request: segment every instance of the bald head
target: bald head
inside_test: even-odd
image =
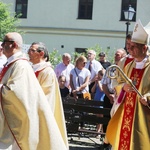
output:
[[[64,53],[62,57],[69,57],[67,58],[71,59],[71,55],[68,53]]]
[[[23,42],[22,37],[19,33],[15,32],[10,32],[6,34],[3,40],[3,43],[1,44],[3,48],[3,52],[6,56],[8,58],[14,54],[19,51],[21,51],[21,49]]]
[[[119,48],[119,50],[118,48],[115,54],[115,64],[117,65],[121,58],[125,57],[126,56],[126,52],[123,48]]]
[[[23,42],[22,36],[18,33],[16,32],[9,32],[11,33],[7,33],[5,36],[5,38],[9,39],[10,41],[14,41],[17,45],[17,49],[21,50],[21,49]]]
[[[121,48],[116,51],[119,51],[121,53],[121,57],[125,57],[127,54],[125,49]]]
[[[68,53],[64,53],[62,57],[63,62],[66,66],[70,64],[71,59],[71,55]]]

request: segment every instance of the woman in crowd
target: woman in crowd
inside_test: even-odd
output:
[[[71,70],[70,77],[70,84],[72,91],[72,96],[77,99],[79,98],[83,98],[83,93],[85,93],[89,92],[88,83],[89,83],[90,75],[91,75],[89,70],[86,68],[85,67],[85,63],[86,65],[87,61],[86,57],[82,56],[79,56],[76,60],[75,68]]]

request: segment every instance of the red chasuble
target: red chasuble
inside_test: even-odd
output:
[[[11,64],[7,65],[9,66],[4,66],[4,67],[1,72],[0,75],[0,83],[2,79],[5,74],[9,68]]]
[[[0,74],[0,81],[1,83],[2,79],[9,68],[12,64],[18,60],[27,60],[28,62],[28,60],[24,58],[20,58],[18,59],[17,59],[12,62],[6,66],[6,64],[5,64],[3,69],[2,70]]]
[[[133,122],[135,110],[136,108],[136,98],[137,94],[134,90],[133,92],[127,93],[126,92],[126,96],[124,106],[124,110],[122,122],[120,134],[118,150],[130,150],[130,143],[131,139],[132,127],[134,122]],[[142,76],[144,72],[144,69],[137,69],[133,68],[130,79],[132,80],[136,88],[138,89],[141,81]]]
[[[38,78],[40,72],[44,70],[46,68],[50,66],[46,66],[46,67],[42,69],[35,72],[36,77]]]
[[[131,58],[127,57],[125,63],[124,62],[124,67],[134,59],[135,58]]]
[[[36,77],[38,78],[39,73],[45,69],[45,68],[41,70],[35,72]]]

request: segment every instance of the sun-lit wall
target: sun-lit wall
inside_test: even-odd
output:
[[[50,51],[56,49],[60,51],[60,53],[69,52],[71,53],[74,52],[75,48],[87,48],[99,44],[104,50],[109,48],[112,50],[123,47],[125,43],[126,25],[124,21],[120,21],[121,1],[119,0],[113,0],[109,1],[103,0],[94,0],[93,7],[93,11],[92,20],[77,19],[78,15],[78,6],[79,0],[64,0],[66,1],[58,0],[28,0],[28,5],[27,18],[21,19],[21,25],[19,28],[26,32],[23,36],[24,42],[26,44],[30,44],[34,41],[40,41],[45,43]],[[141,20],[144,26],[150,21],[149,17],[150,11],[149,7],[150,3],[150,0],[145,0],[144,3],[140,1],[137,2],[137,7],[136,18]],[[15,0],[1,0],[6,3],[11,3],[11,12],[15,11]],[[131,25],[129,27],[129,31],[133,31],[132,30],[134,26],[134,22],[131,22]]]

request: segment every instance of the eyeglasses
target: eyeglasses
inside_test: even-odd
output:
[[[11,41],[7,40],[3,40],[3,43],[1,44],[5,44],[6,42],[10,42],[11,44],[15,42],[13,41],[9,40]]]
[[[42,52],[39,50],[29,49],[28,51],[35,53],[36,52]]]

